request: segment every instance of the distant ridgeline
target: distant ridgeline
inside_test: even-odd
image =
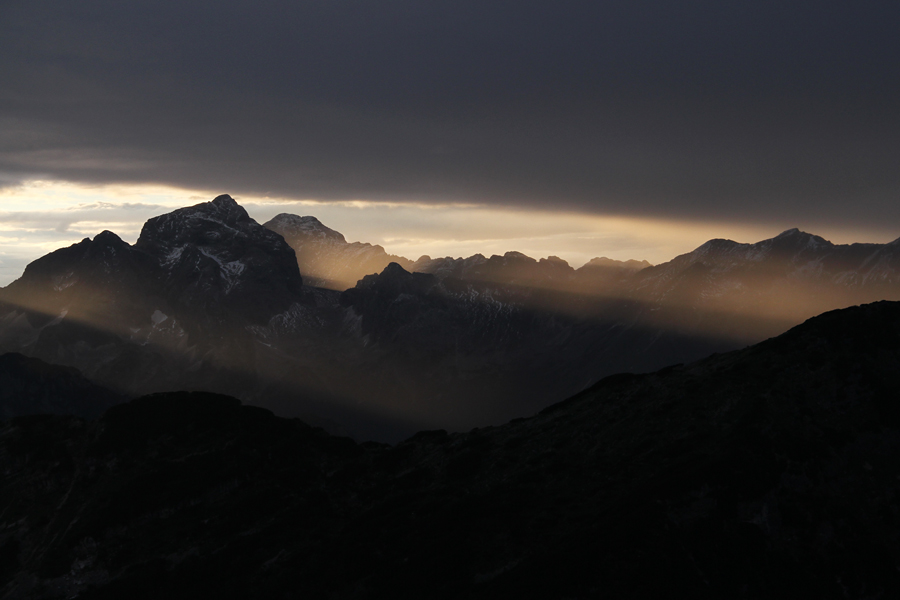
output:
[[[178,392],[148,396],[112,408],[94,423],[71,417],[24,417],[0,423],[0,598],[270,599],[275,598],[389,599],[734,598],[900,598],[900,402],[896,382],[900,367],[900,302],[882,302],[827,313],[755,346],[646,375],[614,375],[530,418],[464,433],[426,430],[393,447],[374,443],[358,444],[219,394]],[[423,275],[412,278],[411,290],[430,281]],[[404,273],[397,267],[386,270],[391,278]]]
[[[555,257],[536,260],[514,251],[503,256],[407,260],[365,243],[352,243],[311,216],[281,215],[260,226],[229,196],[150,219],[133,246],[108,231],[30,263],[21,278],[0,291],[0,352],[15,352],[79,370],[91,381],[126,397],[184,389],[222,393],[361,438],[395,441],[423,428],[469,429],[524,416],[580,391],[604,376],[620,372],[644,372],[741,347],[780,333],[822,311],[873,301],[900,299],[900,243],[837,245],[795,229],[753,245],[717,239],[661,265],[597,258],[577,270]]]

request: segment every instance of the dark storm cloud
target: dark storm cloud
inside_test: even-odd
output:
[[[494,202],[643,215],[730,218],[798,217],[814,211],[826,219],[871,223],[900,218],[900,110],[900,41],[896,3],[804,2],[490,2],[438,2],[333,0],[328,2],[144,2],[1,0],[0,11],[0,182],[37,174],[81,181],[149,181],[243,193],[294,197]]]

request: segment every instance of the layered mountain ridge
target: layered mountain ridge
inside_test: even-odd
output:
[[[555,255],[537,260],[515,251],[487,258],[479,254],[464,258],[422,256],[415,260],[387,253],[382,246],[359,242],[348,243],[342,234],[324,225],[315,216],[303,216],[281,213],[263,225],[282,236],[295,250],[299,266],[311,285],[342,291],[353,287],[367,275],[380,272],[391,263],[396,263],[408,271],[434,274],[441,279],[448,277],[477,280],[500,276],[506,282],[536,268],[538,272],[525,275],[527,280],[540,279],[541,273],[555,267],[568,275],[577,271]],[[647,261],[619,261],[598,256],[587,263],[585,273],[603,268],[613,270],[637,270],[651,266]]]
[[[0,292],[0,351],[20,353],[81,370],[91,380],[128,396],[185,389],[227,393],[285,415],[338,424],[358,437],[395,441],[421,428],[468,429],[523,416],[585,388],[603,376],[623,371],[644,372],[746,345],[777,334],[822,311],[881,299],[900,299],[900,243],[837,245],[794,229],[754,245],[715,239],[669,262],[654,266],[597,259],[576,270],[555,256],[538,260],[514,251],[501,256],[394,261],[378,246],[347,244],[343,236],[312,218],[284,214],[261,226],[229,196],[150,219],[133,247],[107,231],[31,263],[21,278]],[[301,271],[306,259],[332,264],[344,276],[374,263],[349,259],[355,251],[388,263],[381,271],[365,274],[354,286],[342,292],[314,287],[317,278]]]

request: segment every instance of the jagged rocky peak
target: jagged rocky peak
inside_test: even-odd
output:
[[[631,270],[636,271],[652,266],[652,264],[645,260],[640,261],[632,259],[625,261],[616,260],[605,257],[595,257],[586,263],[583,267],[590,268],[610,268]]]
[[[541,271],[543,276],[555,280],[561,277],[567,278],[574,274],[575,269],[568,264],[568,262],[556,256],[550,256],[546,258],[542,258],[537,261],[537,268]]]
[[[751,246],[748,244],[744,244],[728,239],[716,238],[707,241],[690,253],[692,255],[701,256],[730,253]]]
[[[404,269],[396,262],[390,262],[385,268],[382,273],[383,276],[387,278],[394,278],[407,277],[412,275]]]
[[[767,240],[759,243],[771,242],[774,244],[778,244],[803,247],[807,248],[830,247],[834,245],[820,236],[804,232],[797,228],[791,228],[781,233],[771,240]]]
[[[435,340],[436,332],[443,325],[426,320],[426,324],[419,320],[421,315],[441,305],[443,289],[439,280],[435,275],[408,271],[397,263],[393,262],[386,266],[381,273],[365,276],[355,287],[345,290],[340,297],[340,305],[353,309],[356,314],[362,316],[362,333],[367,334],[374,333],[378,336],[395,337],[400,329],[409,328],[403,335],[409,335],[411,331],[420,331],[423,326],[429,331],[428,338],[432,344]]]
[[[834,244],[817,235],[804,232],[795,227],[785,231],[774,237],[751,244],[741,243],[726,239],[713,239],[706,242],[687,255],[682,255],[692,260],[701,260],[706,261],[721,258],[731,260],[736,259],[756,262],[773,259],[788,259],[793,258],[802,253],[826,251],[835,248]]]
[[[70,323],[78,323],[90,326],[101,325],[106,332],[133,325],[152,295],[157,269],[154,259],[122,240],[113,232],[105,231],[91,239],[87,238],[76,244],[57,250],[30,263],[21,277],[2,290],[0,300],[23,310],[32,326],[43,326],[49,319],[64,318]]]
[[[380,274],[367,275],[357,283],[357,287],[347,290],[346,294],[355,290],[368,290],[395,295],[400,294],[420,294],[426,292],[439,283],[438,279],[434,275],[425,273],[409,272],[396,262],[390,262]]]
[[[121,247],[130,247],[130,245],[125,242],[116,234],[108,230],[105,230],[95,236],[93,240],[94,244],[101,247],[110,247],[114,248]]]
[[[291,242],[298,241],[328,241],[340,243],[346,243],[345,237],[340,233],[324,225],[314,216],[301,216],[285,213],[281,213],[269,221],[263,224],[263,226],[283,236]]]
[[[557,256],[552,255],[545,258],[541,258],[538,262],[541,264],[553,265],[551,266],[567,269],[571,268],[567,261]]]
[[[113,232],[103,231],[92,239],[86,238],[79,242],[68,247],[59,249],[38,259],[27,265],[21,278],[7,287],[10,292],[29,290],[33,292],[43,291],[57,293],[71,288],[81,282],[89,282],[95,286],[129,279],[144,266],[143,256]]]
[[[390,262],[383,270],[380,274],[367,276],[359,283],[363,287],[370,282],[376,282],[384,284],[402,284],[416,278],[417,275],[427,277],[431,280],[431,275],[412,273],[403,268],[401,265],[395,262]]]
[[[792,237],[803,234],[798,228],[791,228],[784,231],[777,235],[775,239],[783,238]]]
[[[251,220],[246,210],[242,207],[229,195],[225,194],[218,196],[209,203],[212,210],[210,212],[214,218],[218,218],[225,222],[247,221]]]
[[[212,201],[180,209],[149,220],[144,226],[135,247],[153,257],[162,269],[170,298],[175,303],[218,310],[215,304],[225,297],[237,297],[243,313],[255,315],[254,320],[264,320],[277,311],[285,310],[301,291],[302,281],[294,251],[282,236],[264,227],[251,218],[244,209],[228,195],[220,195]]]
[[[498,255],[492,255],[489,260],[492,261],[501,262],[505,264],[536,264],[537,260],[517,251],[508,251],[501,257]]]
[[[181,209],[150,219],[144,226],[135,247],[156,257],[162,265],[170,267],[180,262],[186,249],[193,249],[219,263],[224,268],[222,261],[231,262],[244,259],[245,267],[248,262],[268,262],[272,259],[289,258],[294,262],[293,251],[281,236],[260,225],[248,215],[245,209],[227,195],[221,195],[212,201]],[[238,265],[231,265],[231,270],[237,269]]]
[[[136,253],[133,247],[111,231],[105,230],[95,236],[91,241],[84,243],[84,252],[79,261],[84,264],[92,264],[94,268],[100,267],[107,271],[120,268],[131,263],[137,259]]]
[[[255,222],[241,206],[228,195],[220,195],[212,201],[179,209],[146,221],[135,247],[157,255],[161,249],[186,244],[201,246],[219,245],[221,241],[252,236],[262,239],[272,238],[269,231]]]

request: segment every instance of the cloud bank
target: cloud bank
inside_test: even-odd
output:
[[[900,60],[897,3],[754,2],[750,3],[634,1],[588,2],[475,1],[433,2],[351,0],[319,3],[188,0],[180,3],[37,0],[9,0],[0,8],[0,186],[42,177],[89,183],[155,183],[265,197],[439,203],[458,202],[639,217],[755,221],[802,219],[813,212],[824,221],[858,227],[879,226],[900,216]]]

